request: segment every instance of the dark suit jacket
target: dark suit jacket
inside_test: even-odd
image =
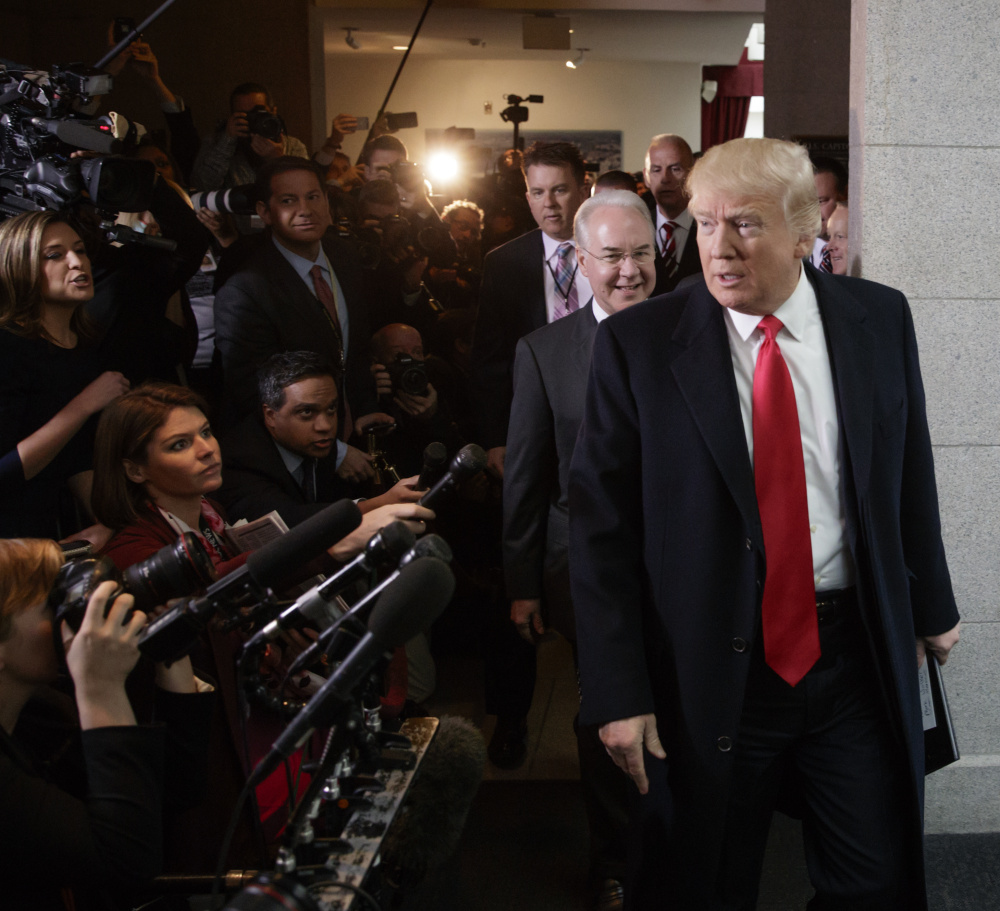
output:
[[[651,297],[673,292],[681,280],[689,276],[702,274],[702,268],[696,235],[696,226],[692,225],[676,270],[671,275],[668,271],[667,263],[660,254],[658,244],[655,263],[656,271],[656,283]],[[641,197],[649,209],[655,230],[657,222],[657,204],[652,194],[647,192]]]
[[[505,445],[513,388],[513,364],[516,345],[519,339],[547,323],[544,283],[544,248],[541,229],[536,229],[490,252],[485,258],[479,308],[473,344],[473,400],[479,419],[479,443],[487,449]]]
[[[228,424],[258,410],[256,370],[270,355],[281,351],[308,350],[323,354],[336,361],[337,339],[322,305],[265,233],[250,259],[219,289],[215,299],[216,346],[221,354],[224,377],[224,398]],[[363,300],[360,268],[348,242],[328,234],[322,244],[344,293],[348,311],[348,347],[344,389],[355,418],[375,410],[375,384],[368,370],[370,333]]]
[[[725,750],[737,731],[752,645],[757,633],[766,556],[722,308],[700,282],[683,291],[637,305],[604,322],[597,332],[584,421],[570,472],[571,564],[582,686],[581,723],[600,723],[656,711],[660,736],[667,753],[668,793],[659,793],[670,848],[661,875],[676,888],[679,909],[708,907],[704,892],[715,884],[733,756]],[[863,280],[822,274],[806,266],[817,292],[829,348],[841,430],[843,491],[847,517],[846,537],[857,569],[858,596],[891,722],[906,756],[902,780],[912,789],[911,870],[919,875],[924,759],[913,637],[946,632],[959,620],[942,544],[932,457],[914,332],[907,302],[900,292]],[[923,907],[922,891],[907,907]]]
[[[244,518],[252,521],[274,510],[278,511],[287,526],[293,527],[333,503],[351,494],[349,485],[337,477],[334,453],[316,463],[316,483],[317,503],[308,503],[297,481],[288,471],[270,435],[256,415],[250,415],[221,436],[220,445],[223,456],[223,485],[215,495],[233,520]]]
[[[504,564],[509,599],[543,598],[544,619],[569,638],[575,638],[575,624],[569,594],[568,548],[568,505],[569,467],[583,414],[592,346],[597,324],[590,303],[574,313],[527,335],[517,343],[514,371],[514,393],[507,443],[504,479]]]

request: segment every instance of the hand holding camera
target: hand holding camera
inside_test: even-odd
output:
[[[109,601],[119,589],[115,581],[105,581],[98,586],[90,597],[78,632],[74,633],[70,625],[63,620],[60,630],[67,665],[74,682],[82,729],[135,724],[135,718],[124,687],[125,681],[139,659],[138,638],[146,622],[146,614],[133,610],[133,597],[127,594],[119,594],[109,606]]]

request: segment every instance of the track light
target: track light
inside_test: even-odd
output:
[[[361,46],[353,36],[353,32],[359,30],[357,27],[343,27],[347,34],[345,38],[345,43],[351,48],[355,50],[361,49]]]
[[[567,67],[573,69],[579,68],[585,62],[584,57],[585,52],[590,50],[587,48],[579,48],[576,58],[565,61]]]

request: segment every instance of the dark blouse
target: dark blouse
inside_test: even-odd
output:
[[[0,453],[9,453],[22,440],[40,428],[102,372],[97,350],[82,343],[73,349],[64,349],[42,339],[28,339],[0,329]],[[24,480],[22,470],[15,482],[5,483],[0,505],[0,537],[61,537],[77,530],[59,522],[59,497],[67,479],[92,467],[93,442],[96,419],[91,418],[44,470],[29,481]]]

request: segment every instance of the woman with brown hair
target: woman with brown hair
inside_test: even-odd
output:
[[[224,520],[219,505],[206,496],[221,487],[221,451],[205,413],[207,408],[200,396],[187,388],[161,383],[146,383],[107,407],[99,422],[94,454],[95,470],[92,498],[94,511],[100,522],[115,531],[104,551],[121,569],[141,561],[188,531],[198,534],[221,576],[245,562],[245,556],[234,553],[226,540]]]
[[[61,214],[49,211],[26,213],[0,223],[0,449],[4,497],[0,506],[0,536],[32,535],[56,538],[77,530],[59,519],[59,491],[68,486],[88,511],[93,430],[87,421],[129,386],[121,373],[102,371],[97,351],[89,342],[93,334],[82,305],[93,297],[94,286],[89,257],[80,236]]]
[[[93,592],[77,634],[63,622],[60,634],[74,691],[78,719],[55,718],[56,697],[36,701],[34,697],[58,676],[59,664],[53,636],[54,615],[46,599],[64,559],[53,541],[26,539],[0,539],[0,685],[0,853],[5,859],[4,905],[8,907],[46,909],[108,907],[107,892],[131,889],[158,874],[162,861],[162,819],[165,755],[170,755],[168,775],[179,777],[177,793],[198,787],[213,699],[201,694],[188,659],[156,668],[156,712],[161,725],[138,727],[124,685],[139,656],[137,641],[147,617],[141,612],[130,613],[133,597],[122,594],[108,604],[116,585],[106,581]]]

